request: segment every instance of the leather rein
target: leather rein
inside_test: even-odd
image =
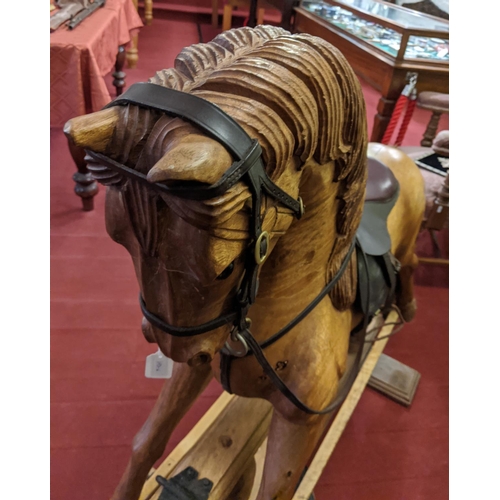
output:
[[[168,334],[179,337],[190,337],[209,332],[225,325],[232,325],[231,338],[242,345],[243,351],[235,351],[228,342],[220,352],[221,360],[221,383],[226,391],[231,392],[229,381],[231,363],[235,358],[254,355],[266,374],[275,386],[298,408],[309,414],[324,414],[334,411],[343,402],[357,374],[363,352],[363,342],[360,343],[354,366],[343,389],[334,401],[322,410],[311,409],[297,398],[293,392],[289,389],[266,359],[262,350],[277,341],[305,318],[333,288],[340,279],[348,265],[356,244],[354,239],[337,273],[310,304],[283,328],[259,345],[250,330],[249,308],[255,301],[258,289],[258,272],[268,253],[270,240],[269,234],[262,230],[260,213],[263,191],[290,209],[298,220],[304,215],[304,206],[300,197],[296,200],[278,187],[267,175],[261,155],[262,151],[258,142],[251,139],[240,125],[217,106],[197,96],[149,83],[136,83],[104,108],[132,104],[143,108],[156,110],[188,121],[200,128],[210,137],[222,144],[236,160],[220,179],[212,185],[181,185],[169,186],[165,184],[148,182],[147,176],[102,154],[86,150],[89,156],[109,168],[158,192],[193,200],[207,200],[221,195],[241,180],[248,185],[252,196],[252,207],[250,225],[251,243],[245,254],[245,272],[236,296],[235,310],[200,325],[185,327],[180,327],[169,324],[148,310],[143,297],[139,293],[139,304],[146,319],[155,327]],[[365,314],[361,331],[366,334],[369,316]]]

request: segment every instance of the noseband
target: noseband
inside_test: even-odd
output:
[[[304,404],[289,390],[266,360],[262,350],[278,340],[309,314],[330,291],[340,279],[348,264],[355,246],[353,242],[337,273],[313,301],[285,327],[261,344],[256,341],[250,331],[249,307],[255,302],[258,290],[258,271],[268,255],[270,241],[269,234],[261,229],[261,209],[263,192],[291,210],[298,220],[304,215],[304,206],[300,197],[296,201],[275,184],[267,175],[261,155],[262,151],[258,142],[251,139],[239,124],[217,106],[197,96],[149,83],[138,83],[133,85],[123,94],[104,108],[132,104],[143,108],[156,110],[189,121],[210,137],[223,145],[236,161],[217,182],[211,185],[195,186],[169,185],[149,182],[147,176],[102,154],[87,150],[87,154],[95,160],[113,170],[158,192],[192,200],[207,200],[221,195],[240,181],[246,182],[251,192],[252,200],[250,227],[251,243],[245,254],[245,272],[236,296],[234,311],[197,326],[180,327],[171,325],[148,310],[143,297],[139,294],[139,303],[144,316],[152,325],[168,334],[179,337],[189,337],[209,332],[225,325],[232,325],[231,338],[243,346],[243,351],[235,351],[228,342],[221,352],[221,382],[225,389],[230,392],[229,378],[231,361],[235,357],[241,357],[253,354],[277,388],[300,409],[308,413],[321,414],[331,412],[339,406],[339,398],[326,408],[320,411],[312,410]]]

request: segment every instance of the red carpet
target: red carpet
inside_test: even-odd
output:
[[[155,349],[145,342],[140,331],[141,314],[137,302],[138,288],[128,253],[106,235],[104,223],[104,189],[96,196],[94,212],[82,212],[80,201],[73,192],[72,174],[75,170],[61,130],[51,130],[51,500],[104,500],[110,496],[127,462],[133,437],[144,421],[153,405],[162,381],[144,379],[144,358]],[[416,320],[390,341],[386,353],[418,370],[422,376],[412,409],[406,409],[369,389],[365,392],[316,489],[317,500],[441,500],[448,497],[448,270],[423,266],[419,271],[416,292],[419,308]],[[142,31],[139,41],[139,69],[127,71],[127,82],[144,81],[158,70],[172,65],[174,57],[184,46],[198,42],[197,24],[157,19]],[[175,432],[166,452],[171,450],[206,410],[222,390],[213,382]],[[418,144],[429,116],[417,109],[404,144]],[[370,128],[379,95],[364,84]],[[202,26],[203,41],[209,41],[215,32],[208,26]],[[430,246],[422,239],[422,252]],[[442,128],[449,126],[445,118]]]

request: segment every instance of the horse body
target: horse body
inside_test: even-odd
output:
[[[176,60],[175,69],[158,73],[151,82],[198,95],[214,103],[240,123],[247,133],[261,144],[267,172],[272,181],[294,199],[301,195],[307,210],[300,220],[294,219],[292,211],[269,196],[263,198],[261,210],[262,228],[270,234],[269,256],[260,269],[258,297],[249,312],[254,338],[262,343],[305,308],[338,270],[355,235],[361,216],[366,178],[367,135],[364,102],[357,79],[341,54],[324,40],[307,35],[292,35],[278,28],[232,29],[211,42],[184,49]],[[100,181],[109,186],[106,197],[106,226],[111,238],[125,246],[132,257],[141,292],[149,310],[175,326],[192,326],[206,322],[231,309],[245,266],[245,252],[249,242],[249,209],[252,194],[242,182],[215,199],[200,201],[182,199],[166,194],[159,195],[89,159],[89,166]],[[149,182],[214,184],[232,164],[231,155],[217,142],[186,121],[128,105],[72,120],[64,130],[78,146],[104,153],[148,176]],[[341,279],[329,295],[290,332],[265,350],[266,357],[290,389],[310,407],[318,409],[325,407],[335,395],[346,366],[350,332],[362,319],[355,305],[357,277],[355,253]],[[136,499],[150,467],[161,454],[173,429],[213,375],[220,380],[220,351],[229,336],[229,326],[188,338],[172,337],[143,320],[143,332],[149,341],[156,342],[164,353],[177,361],[172,380],[167,382],[152,413],[134,443],[132,458],[113,499]],[[233,360],[229,379],[232,391],[240,396],[266,398],[276,408],[271,426],[264,478],[258,499],[290,499],[301,472],[329,418],[308,414],[295,407],[271,382],[253,356]],[[424,210],[423,181],[414,163],[395,149],[370,145],[368,153],[388,164],[401,185],[400,196],[388,220],[393,253],[402,265],[397,301],[407,320],[415,313],[411,275],[417,263],[413,250]]]

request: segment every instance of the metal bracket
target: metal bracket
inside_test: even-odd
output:
[[[418,77],[418,73],[414,72],[407,72],[406,76],[406,80],[407,82],[402,92],[402,95],[409,97],[410,97],[413,92],[415,94],[414,98],[416,99],[416,92],[414,92],[416,87]]]
[[[156,477],[157,482],[164,488],[158,500],[208,500],[210,492],[213,486],[213,482],[206,478],[198,480],[198,471],[192,467],[188,467],[175,476],[167,480],[167,479],[161,476]]]

